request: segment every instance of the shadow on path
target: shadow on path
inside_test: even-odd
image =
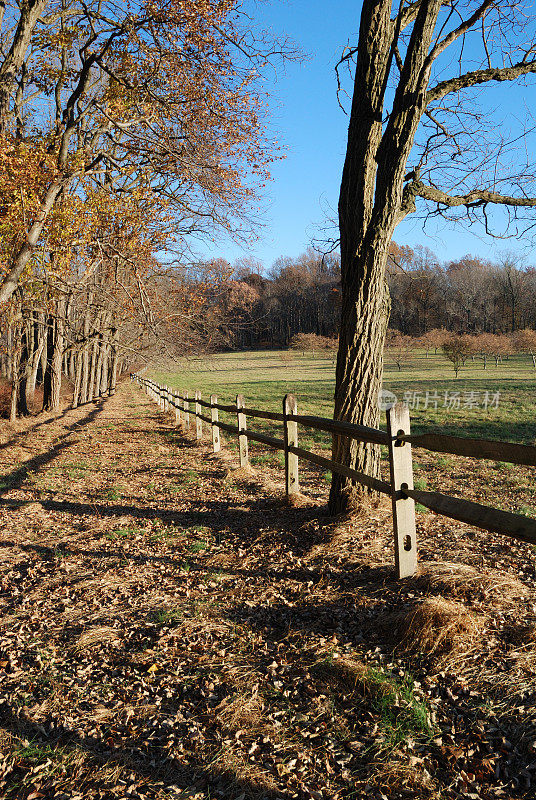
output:
[[[104,408],[106,400],[100,400],[92,410],[84,417],[65,427],[65,433],[61,434],[60,441],[49,450],[39,454],[24,462],[13,471],[0,476],[0,496],[8,491],[21,487],[29,472],[35,472],[52,461],[66,449],[71,446],[71,442],[62,440],[68,439],[70,433],[83,426],[90,424]],[[39,426],[35,426],[30,432],[32,432]]]
[[[259,788],[263,789],[263,797],[273,797],[271,792],[238,777],[232,768],[222,768],[188,754],[188,763],[181,763],[168,755],[153,733],[149,743],[142,728],[140,736],[131,738],[131,747],[118,747],[113,744],[113,738],[107,730],[109,724],[96,724],[95,732],[102,732],[102,739],[93,733],[82,738],[77,732],[65,727],[50,715],[46,715],[38,724],[29,721],[21,710],[17,715],[5,700],[0,699],[0,727],[5,731],[29,741],[34,751],[41,746],[50,756],[50,748],[79,754],[82,750],[92,761],[91,772],[84,776],[84,784],[75,788],[87,791],[91,789],[92,775],[100,768],[127,768],[132,776],[161,782],[163,788],[201,791],[208,788],[221,790],[232,789],[233,797],[241,792],[249,797],[258,795]],[[189,723],[185,720],[174,725],[176,733],[187,739],[189,735]],[[21,754],[18,759],[21,780],[27,775],[27,767],[23,765],[24,758]],[[102,791],[102,779],[96,778],[95,785]],[[108,796],[115,797],[117,788],[113,782],[114,793]],[[286,794],[279,791],[277,796],[285,798]]]

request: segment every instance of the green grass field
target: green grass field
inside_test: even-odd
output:
[[[484,369],[481,361],[468,362],[456,379],[451,365],[440,355],[417,353],[399,370],[387,354],[383,387],[410,405],[412,432],[437,431],[466,437],[489,438],[532,444],[536,442],[536,375],[530,357],[512,356],[496,367],[493,361]],[[285,351],[265,351],[222,354],[188,361],[180,371],[155,370],[150,376],[158,382],[180,390],[200,390],[205,399],[215,393],[221,403],[234,402],[237,393],[244,394],[247,407],[280,411],[284,394],[288,392],[297,395],[299,412],[331,417],[333,410],[334,362],[332,357],[307,355]],[[450,494],[473,499],[496,507],[536,516],[536,487],[533,468],[433,453],[414,448],[413,459],[416,488],[434,489]],[[251,442],[250,459],[253,466],[275,468],[279,475],[283,461],[283,454]],[[329,434],[300,427],[300,446],[329,456],[331,441]],[[327,490],[331,474],[319,475],[319,469],[301,462],[300,469],[304,491],[312,491],[320,478]],[[280,424],[249,419],[248,426],[281,437]],[[388,465],[385,451],[382,458],[382,475],[388,480]],[[226,446],[236,450],[236,437],[224,436]],[[234,423],[232,415],[220,414],[220,419]]]
[[[466,364],[456,379],[451,365],[442,356],[417,352],[399,371],[387,355],[383,387],[410,405],[413,431],[417,432],[433,429],[459,435],[534,443],[536,436],[536,375],[530,356],[512,356],[497,367],[491,361],[484,370],[480,359]],[[222,354],[191,360],[179,371],[156,371],[151,375],[157,381],[177,389],[192,390],[199,389],[206,399],[212,393],[217,394],[220,402],[234,401],[237,393],[243,394],[249,407],[280,411],[284,394],[288,392],[297,395],[300,412],[330,417],[333,411],[334,375],[334,359],[323,355],[315,356],[286,351],[262,351]]]

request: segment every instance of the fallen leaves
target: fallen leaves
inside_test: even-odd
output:
[[[268,798],[342,800],[353,792],[357,797],[396,800],[409,797],[451,799],[474,795],[483,800],[531,797],[536,779],[536,740],[533,629],[536,604],[533,555],[527,545],[516,545],[501,555],[502,567],[457,570],[441,561],[452,554],[452,536],[431,518],[421,536],[422,548],[434,556],[424,578],[397,583],[393,578],[389,508],[381,506],[341,525],[322,516],[316,505],[286,508],[257,481],[239,486],[228,480],[226,463],[203,457],[208,448],[194,445],[153,408],[140,430],[135,416],[146,401],[126,385],[89,426],[96,434],[108,418],[114,420],[114,440],[102,440],[96,470],[84,436],[39,472],[39,483],[21,484],[15,504],[0,508],[8,533],[0,544],[4,567],[0,580],[0,794],[8,800],[36,798],[168,798]],[[434,616],[432,647],[402,654],[396,624],[419,617],[441,587],[442,607],[479,619],[478,633],[456,670],[432,664],[430,657],[441,648],[445,625]],[[471,539],[474,556],[497,563],[495,537]],[[62,431],[59,425],[34,446],[47,448]],[[321,492],[315,470],[302,476]],[[166,464],[156,446],[165,436]],[[27,513],[28,503],[41,506],[40,515]],[[42,526],[30,529],[28,520],[38,515]],[[120,396],[128,391],[133,411]],[[73,473],[81,459],[88,466]],[[466,541],[460,525],[457,542]],[[456,643],[456,625],[449,634]]]

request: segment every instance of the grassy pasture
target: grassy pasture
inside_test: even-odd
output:
[[[468,361],[456,380],[452,366],[441,356],[418,351],[399,371],[387,354],[383,387],[409,402],[414,432],[437,429],[461,435],[534,443],[536,437],[536,376],[530,355],[511,356],[496,367],[492,359],[484,370],[482,360]],[[205,398],[215,392],[221,402],[230,402],[241,392],[250,407],[279,410],[284,393],[291,392],[297,396],[300,412],[331,417],[333,410],[334,376],[334,359],[330,357],[282,351],[263,351],[219,354],[201,359],[191,359],[178,371],[160,371],[153,373],[156,380],[177,389],[200,390]],[[452,399],[454,393],[460,394],[459,408]],[[486,392],[489,401],[485,409]]]
[[[468,361],[456,379],[451,364],[442,356],[417,350],[399,371],[387,352],[383,387],[409,403],[413,432],[435,431],[470,437],[499,439],[532,444],[536,442],[536,376],[530,356],[521,355],[511,356],[496,367],[493,358],[484,370],[482,360]],[[213,392],[221,402],[233,402],[237,393],[243,394],[248,407],[280,411],[284,394],[288,392],[297,395],[299,412],[331,417],[333,410],[334,376],[334,358],[325,354],[315,355],[284,351],[263,351],[219,354],[185,362],[180,371],[156,371],[151,375],[158,382],[177,389],[193,391],[198,388],[206,400]],[[464,496],[521,513],[536,514],[536,501],[533,470],[499,462],[480,461],[414,450],[414,461],[417,486]],[[329,434],[300,428],[300,445],[319,452],[330,450]],[[281,465],[283,455],[252,444],[251,459],[253,464]],[[250,426],[279,435],[280,426],[251,419]],[[233,439],[226,436],[229,447],[237,446]],[[384,468],[387,476],[387,463],[385,459]]]

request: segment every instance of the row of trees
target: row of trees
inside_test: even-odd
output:
[[[441,264],[434,253],[426,248],[401,247],[391,243],[391,255],[387,268],[387,279],[391,301],[390,325],[407,334],[420,335],[434,328],[446,327],[451,330],[462,332],[508,333],[536,326],[536,267],[524,265],[523,260],[514,254],[507,252],[495,261],[468,256]]]
[[[507,335],[484,333],[455,335],[445,329],[434,329],[419,337],[412,337],[391,329],[386,334],[386,354],[399,369],[408,364],[418,351],[428,357],[431,352],[440,353],[452,364],[457,377],[460,368],[470,359],[473,364],[477,359],[481,361],[483,369],[487,369],[487,364],[491,359],[497,367],[505,357],[515,354],[529,354],[536,370],[536,330],[526,329]]]
[[[287,46],[255,32],[237,0],[137,0],[126,5],[99,0],[85,2],[58,0],[9,0],[0,6],[0,187],[0,345],[3,373],[12,383],[11,414],[25,413],[35,384],[42,383],[46,408],[58,409],[61,377],[66,374],[72,379],[73,405],[113,388],[118,370],[145,354],[160,357],[180,346],[182,354],[212,339],[217,328],[212,308],[221,280],[229,277],[221,263],[196,264],[191,252],[196,242],[223,230],[242,240],[250,234],[257,198],[278,149],[266,130],[260,79],[263,67],[291,51]]]
[[[508,254],[493,262],[468,255],[458,260],[441,263],[432,251],[423,247],[412,248],[392,243],[386,276],[391,305],[390,326],[409,336],[421,336],[431,330],[443,328],[460,333],[488,333],[497,335],[536,327],[536,268],[524,266],[518,258]],[[238,348],[285,347],[297,334],[311,334],[333,338],[337,336],[340,322],[341,296],[340,258],[337,251],[325,257],[311,248],[297,258],[280,257],[266,274],[261,263],[245,258],[235,264],[233,277],[225,287],[221,305],[231,325],[222,331],[228,343]]]
[[[469,361],[473,364],[477,361],[481,361],[482,368],[486,369],[490,359],[497,366],[511,355],[518,354],[530,355],[533,366],[536,370],[536,330],[526,329],[510,334],[454,334],[444,329],[434,329],[418,337],[409,336],[388,328],[385,344],[384,360],[393,364],[400,370],[411,363],[416,357],[427,359],[431,353],[440,354],[452,363],[456,377],[461,367]],[[310,334],[300,333],[291,338],[289,349],[312,354],[318,353],[327,357],[335,353],[338,345],[337,339]]]

